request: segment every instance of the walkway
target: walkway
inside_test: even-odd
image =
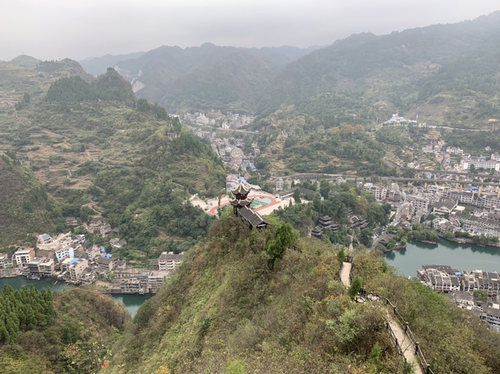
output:
[[[389,311],[387,311],[386,318],[390,328],[397,342],[406,361],[407,362],[413,365],[414,371],[415,374],[424,374],[417,357],[415,353],[415,346],[396,319]]]
[[[341,281],[346,287],[350,287],[351,284],[350,279],[350,274],[352,266],[353,265],[349,262],[344,262],[343,261],[342,266],[340,273],[340,277]]]
[[[393,337],[396,341],[396,345],[401,349],[401,353],[408,363],[412,364],[415,374],[424,374],[416,354],[416,349],[415,345],[392,313],[388,309],[386,312],[386,320]],[[352,267],[352,263],[343,261],[340,273],[340,278],[343,285],[350,288],[351,283],[350,278],[350,274]]]

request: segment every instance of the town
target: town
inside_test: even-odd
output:
[[[36,248],[19,248],[10,256],[6,253],[0,253],[0,277],[6,277],[25,276],[31,279],[51,278],[75,285],[93,285],[105,293],[126,294],[141,294],[156,293],[168,277],[182,264],[183,254],[176,254],[172,252],[164,252],[156,259],[152,259],[148,269],[130,267],[125,261],[114,258],[111,253],[107,253],[106,248],[89,244],[84,234],[74,235],[67,233],[60,234],[53,238],[48,234],[42,234],[38,236]],[[115,248],[120,246],[120,240],[111,239],[110,244]]]
[[[469,310],[479,315],[482,320],[489,324],[491,328],[500,331],[500,276],[498,272],[485,272],[478,270],[470,272],[461,271],[453,269],[449,266],[437,265],[427,265],[417,272],[420,281],[438,292],[444,293],[461,308]]]

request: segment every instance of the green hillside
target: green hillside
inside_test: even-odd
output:
[[[375,373],[404,373],[403,361],[396,353],[385,326],[385,302],[359,304],[352,301],[339,279],[339,263],[336,252],[330,245],[315,239],[296,238],[290,245],[283,244],[288,229],[275,220],[275,227],[263,231],[251,230],[239,219],[227,218],[214,224],[205,245],[191,251],[183,266],[176,275],[158,294],[143,305],[119,342],[114,346],[113,357],[104,373]],[[500,363],[496,354],[500,341],[499,334],[486,329],[475,317],[459,310],[444,298],[414,282],[393,275],[383,260],[371,254],[356,251],[354,263],[355,274],[366,280],[366,287],[391,295],[411,322],[436,373],[495,373]],[[274,267],[270,267],[270,258],[277,258]]]
[[[446,25],[438,25],[396,32],[387,35],[359,34],[336,42],[329,47],[318,50],[290,64],[276,80],[261,102],[261,109],[273,110],[281,106],[294,104],[299,112],[312,115],[329,125],[345,123],[357,124],[380,123],[389,118],[391,113],[403,113],[412,119],[418,114],[419,120],[454,125],[468,125],[479,126],[485,124],[488,119],[500,117],[500,109],[498,105],[500,48],[500,11],[471,21]]]
[[[55,293],[45,290],[40,292],[33,288],[22,288],[16,291],[6,285],[0,292],[0,365],[2,373],[9,374],[31,373],[35,374],[60,373],[94,373],[99,370],[112,344],[118,337],[130,317],[123,307],[118,304],[110,297],[91,290],[74,288]]]
[[[169,117],[164,109],[142,100],[136,102],[129,83],[111,69],[97,79],[86,76],[69,76],[68,71],[48,73],[42,76],[32,75],[30,70],[17,68],[18,80],[11,80],[11,91],[16,107],[6,105],[4,113],[0,115],[0,149],[15,155],[21,155],[50,195],[61,205],[62,213],[65,217],[75,217],[81,222],[89,221],[93,215],[100,215],[120,231],[130,244],[118,256],[142,263],[163,249],[184,250],[206,233],[210,220],[202,211],[186,203],[189,193],[197,192],[204,196],[219,194],[223,187],[225,174],[221,163],[207,144],[184,128],[177,119]],[[0,65],[0,77],[4,66],[8,77],[12,65]],[[26,101],[24,87],[32,87]],[[74,64],[67,64],[72,71]]]
[[[0,247],[17,244],[34,244],[33,234],[44,232],[54,232],[63,225],[61,211],[54,202],[47,194],[45,187],[38,182],[32,172],[21,165],[3,153],[0,157],[0,199]]]

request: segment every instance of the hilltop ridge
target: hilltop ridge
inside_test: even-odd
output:
[[[385,326],[385,303],[355,303],[339,279],[339,263],[337,251],[323,241],[298,237],[283,249],[274,267],[270,267],[269,259],[275,255],[269,244],[277,242],[284,224],[274,220],[270,230],[251,230],[241,219],[227,216],[214,224],[204,244],[188,252],[183,265],[171,281],[166,284],[158,294],[143,305],[121,339],[114,347],[113,357],[104,373],[149,373],[153,372],[190,373],[298,373],[311,372],[332,373],[375,372],[386,373],[407,372],[402,359],[395,350]],[[394,275],[382,259],[369,253],[361,251],[354,254],[354,276],[362,277],[368,288],[385,295],[390,294],[415,330],[435,373],[494,373],[500,366],[500,362],[494,353],[500,344],[499,334],[488,329],[477,319],[458,311],[449,301],[418,283]],[[457,341],[456,345],[445,345],[443,341]]]

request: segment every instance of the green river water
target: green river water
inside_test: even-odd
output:
[[[401,275],[416,277],[416,271],[421,269],[423,265],[449,265],[455,269],[469,271],[479,269],[477,270],[493,271],[500,272],[500,248],[490,247],[481,247],[473,245],[460,245],[450,242],[441,239],[437,245],[432,245],[416,242],[407,244],[407,248],[401,251],[393,251],[384,255],[388,264],[396,268]]]

